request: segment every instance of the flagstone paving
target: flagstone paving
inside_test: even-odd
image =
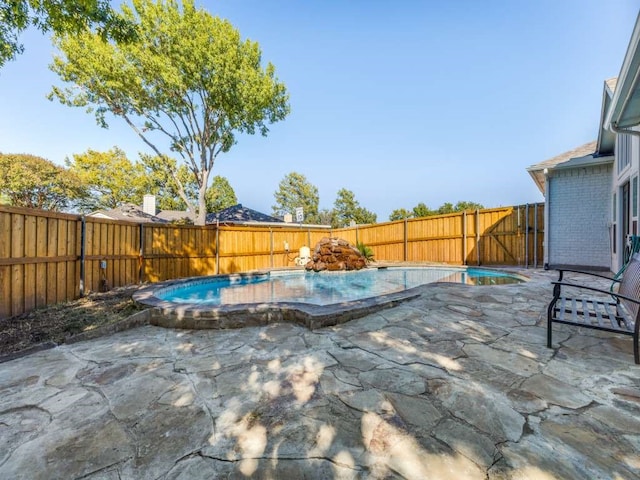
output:
[[[290,323],[233,330],[181,331],[145,326],[93,340],[62,346],[0,364],[0,479],[210,479],[214,478],[334,479],[640,479],[640,368],[633,364],[631,338],[554,326],[554,349],[546,349],[545,310],[554,273],[528,269],[532,280],[526,284],[482,287],[429,285],[419,298],[339,326],[312,331]]]

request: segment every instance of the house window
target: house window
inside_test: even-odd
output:
[[[617,170],[619,174],[624,170],[630,165],[631,161],[631,154],[632,150],[631,145],[632,137],[628,134],[618,134],[616,137],[616,152]]]

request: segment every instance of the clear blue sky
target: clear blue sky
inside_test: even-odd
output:
[[[538,202],[543,200],[525,168],[597,138],[603,80],[618,75],[638,11],[638,2],[631,0],[561,0],[363,1],[223,0],[197,2],[213,14],[229,19],[245,37],[260,42],[264,60],[274,63],[278,76],[288,87],[292,112],[286,120],[272,126],[269,136],[242,137],[231,151],[218,157],[212,173],[227,177],[242,204],[270,214],[279,182],[290,172],[300,172],[319,189],[321,208],[331,208],[340,187],[353,191],[360,205],[378,214],[378,221],[385,221],[395,208],[412,208],[421,201],[433,209],[445,202],[472,201],[491,207]],[[110,130],[101,129],[84,109],[65,107],[44,98],[58,78],[47,69],[53,52],[48,38],[34,31],[23,35],[26,53],[0,70],[0,152],[37,154],[62,165],[65,158],[88,149],[106,150],[118,145],[134,160],[146,147],[119,118],[112,120]]]

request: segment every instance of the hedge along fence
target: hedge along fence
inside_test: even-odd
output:
[[[185,226],[147,223],[141,224],[12,207],[0,206],[0,318],[11,317],[45,305],[74,299],[88,292],[143,282],[154,282],[177,278],[292,266],[301,246],[313,247],[324,236],[338,236],[353,244],[362,243],[372,248],[376,259],[390,261],[441,262],[460,265],[469,264],[537,265],[542,258],[543,204],[485,210],[338,229],[330,229],[293,224],[285,226]]]

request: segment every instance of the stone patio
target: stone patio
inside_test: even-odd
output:
[[[554,327],[555,350],[546,349],[545,310],[555,272],[523,270],[532,280],[526,284],[482,287],[440,284],[425,286],[419,298],[342,325],[312,331],[291,323],[232,330],[182,331],[145,326],[97,339],[59,347],[0,364],[0,479],[210,479],[214,478],[333,479],[640,479],[640,368],[633,363],[631,338],[561,326]]]

